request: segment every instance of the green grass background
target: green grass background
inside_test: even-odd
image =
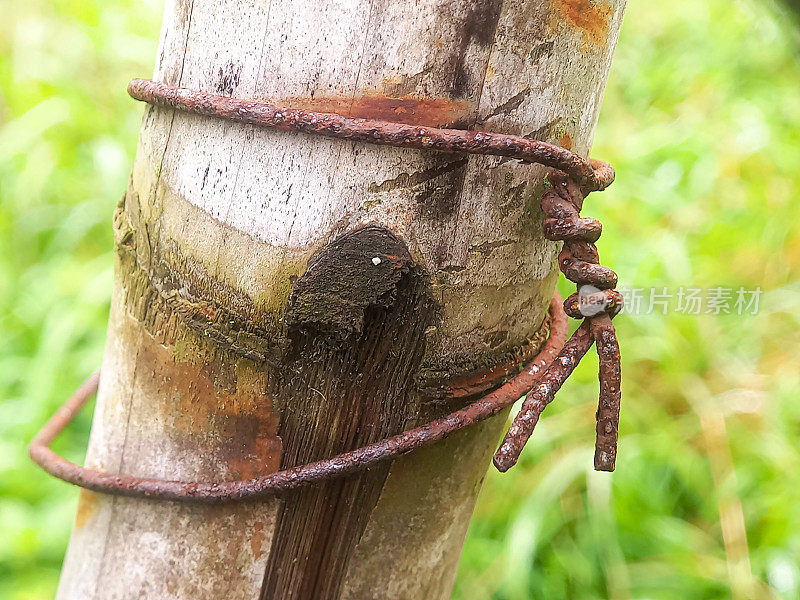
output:
[[[758,316],[657,314],[618,318],[624,369],[621,453],[615,475],[591,472],[597,359],[588,358],[545,415],[519,465],[506,475],[489,472],[468,537],[454,593],[454,599],[627,599],[798,598],[800,591],[800,380],[798,320],[800,313],[800,41],[793,16],[764,0],[632,0],[612,69],[593,154],[615,164],[619,179],[610,191],[589,197],[584,213],[604,221],[601,255],[628,286],[763,288]],[[43,475],[26,459],[25,444],[63,398],[100,362],[104,340],[112,276],[111,212],[126,185],[143,109],[125,96],[127,80],[152,72],[161,11],[159,0],[102,2],[98,0],[0,0],[0,598],[15,600],[52,597],[77,503],[77,490]],[[69,458],[81,461],[91,419],[87,411],[55,446]]]

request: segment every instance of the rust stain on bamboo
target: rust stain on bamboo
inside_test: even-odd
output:
[[[605,48],[607,44],[611,17],[613,13],[611,3],[606,0],[551,0],[551,5],[555,6],[561,18],[573,28],[581,32],[583,44],[597,48]]]
[[[143,335],[138,362],[143,372],[152,374],[151,380],[146,384],[148,397],[153,399],[154,416],[167,424],[166,429],[172,443],[186,446],[187,451],[196,453],[199,445],[208,448],[210,458],[221,461],[230,473],[240,478],[251,478],[276,470],[279,465],[281,444],[277,437],[278,417],[273,413],[271,400],[263,376],[239,362],[235,365],[217,356],[210,357],[198,345],[195,356],[201,358],[195,362],[186,362],[176,359],[174,348],[160,344],[145,331]]]
[[[333,113],[352,118],[376,119],[384,121],[429,126],[451,126],[463,121],[474,111],[474,103],[469,100],[441,98],[418,98],[410,96],[394,97],[378,94],[374,94],[355,98],[334,96],[292,97],[279,99],[283,103],[298,109],[327,113]]]
[[[266,535],[264,531],[264,525],[261,521],[254,523],[254,531],[250,539],[251,551],[254,559],[258,560],[262,554],[262,545],[266,539]]]
[[[94,514],[99,506],[99,502],[96,493],[85,489],[82,489],[80,495],[75,520],[75,528],[82,528]]]

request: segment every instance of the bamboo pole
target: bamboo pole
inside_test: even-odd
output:
[[[413,149],[383,147],[270,130],[147,107],[129,187],[115,213],[116,265],[111,317],[87,466],[139,476],[208,481],[247,478],[332,455],[382,438],[449,411],[466,400],[441,399],[424,392],[451,378],[502,362],[539,333],[556,278],[556,245],[542,239],[539,203],[545,170],[496,157],[447,155]],[[625,0],[343,0],[338,2],[229,0],[167,0],[154,80],[233,97],[263,99],[285,105],[434,126],[463,127],[526,135],[588,154]],[[433,599],[449,597],[469,518],[505,418],[499,416],[426,449],[343,480],[329,482],[276,499],[219,506],[201,506],[82,493],[58,594],[61,600],[134,598],[323,599]]]

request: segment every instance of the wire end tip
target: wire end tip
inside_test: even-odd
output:
[[[502,446],[496,453],[493,458],[493,464],[498,471],[502,473],[507,471],[517,463],[517,456],[512,456],[505,452],[503,452]]]

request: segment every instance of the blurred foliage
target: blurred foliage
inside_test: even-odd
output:
[[[585,211],[607,225],[598,248],[628,287],[762,287],[759,315],[683,315],[674,311],[618,318],[624,365],[624,405],[620,459],[614,476],[590,471],[597,366],[590,357],[547,411],[519,465],[506,475],[489,472],[468,537],[453,597],[457,599],[605,598],[628,599],[797,598],[800,588],[799,394],[800,230],[800,43],[787,12],[762,0],[677,0],[667,3],[631,2],[610,78],[593,154],[615,164],[619,179],[609,192],[590,196]],[[24,447],[39,425],[101,360],[111,285],[111,212],[126,185],[142,109],[125,96],[127,80],[153,71],[161,1],[0,0],[0,353],[0,597],[15,600],[52,597],[77,501],[77,491],[44,475],[28,462]],[[67,458],[81,460],[91,420],[87,410],[56,446]]]
[[[800,0],[782,0],[788,8],[789,10],[793,11],[798,14],[800,14]]]

